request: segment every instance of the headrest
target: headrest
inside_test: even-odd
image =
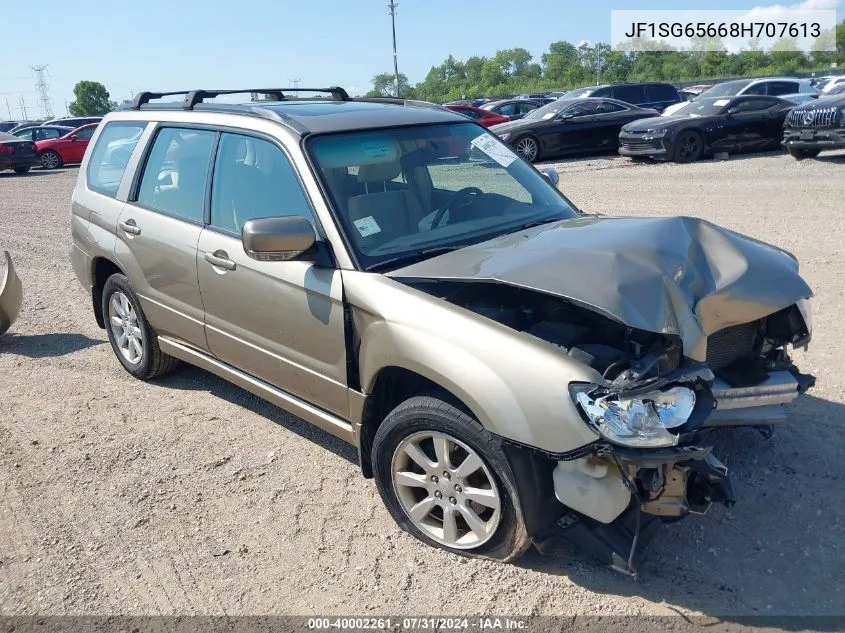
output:
[[[401,166],[398,160],[390,162],[385,162],[361,165],[358,172],[358,181],[362,183],[386,181],[392,180],[398,176],[401,172]]]

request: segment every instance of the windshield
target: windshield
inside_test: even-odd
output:
[[[716,85],[702,92],[700,96],[706,98],[713,97],[734,96],[738,95],[740,91],[749,85],[750,81],[728,81]]]
[[[573,102],[570,99],[564,100],[559,99],[529,112],[524,118],[527,120],[544,120],[553,118]]]
[[[674,112],[670,116],[712,116],[720,114],[724,108],[730,101],[730,99],[703,99],[699,98],[694,101],[690,101]]]
[[[308,141],[306,147],[332,199],[338,223],[361,266],[367,270],[397,268],[442,252],[479,242],[535,224],[578,216],[577,212],[547,179],[518,157],[495,136],[473,123],[455,123],[314,136]]]

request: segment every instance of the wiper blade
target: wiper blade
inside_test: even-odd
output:
[[[439,247],[435,247],[391,258],[381,261],[366,268],[367,271],[375,271],[393,266],[398,264],[409,265],[429,258],[438,255],[460,249],[463,246],[443,246]]]

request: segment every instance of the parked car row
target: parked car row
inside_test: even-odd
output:
[[[39,166],[45,169],[55,169],[68,164],[76,164],[81,162],[88,144],[102,117],[96,117],[95,121],[85,123],[76,128],[51,122],[40,125],[30,125],[18,126],[10,133],[0,132],[0,171],[11,170],[18,174],[27,174],[33,166]],[[56,120],[67,123],[77,123],[81,119]],[[82,118],[83,121],[91,118]]]

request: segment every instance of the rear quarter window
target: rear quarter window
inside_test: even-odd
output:
[[[91,154],[86,173],[88,188],[109,197],[115,197],[130,158],[141,135],[147,124],[146,122],[113,122],[106,125],[99,136]]]
[[[648,87],[649,101],[655,102],[678,101],[679,97],[677,90],[673,86],[665,84],[650,84]]]
[[[636,105],[648,102],[645,92],[644,86],[640,85],[621,85],[614,87],[612,97],[618,100],[628,103]]]

